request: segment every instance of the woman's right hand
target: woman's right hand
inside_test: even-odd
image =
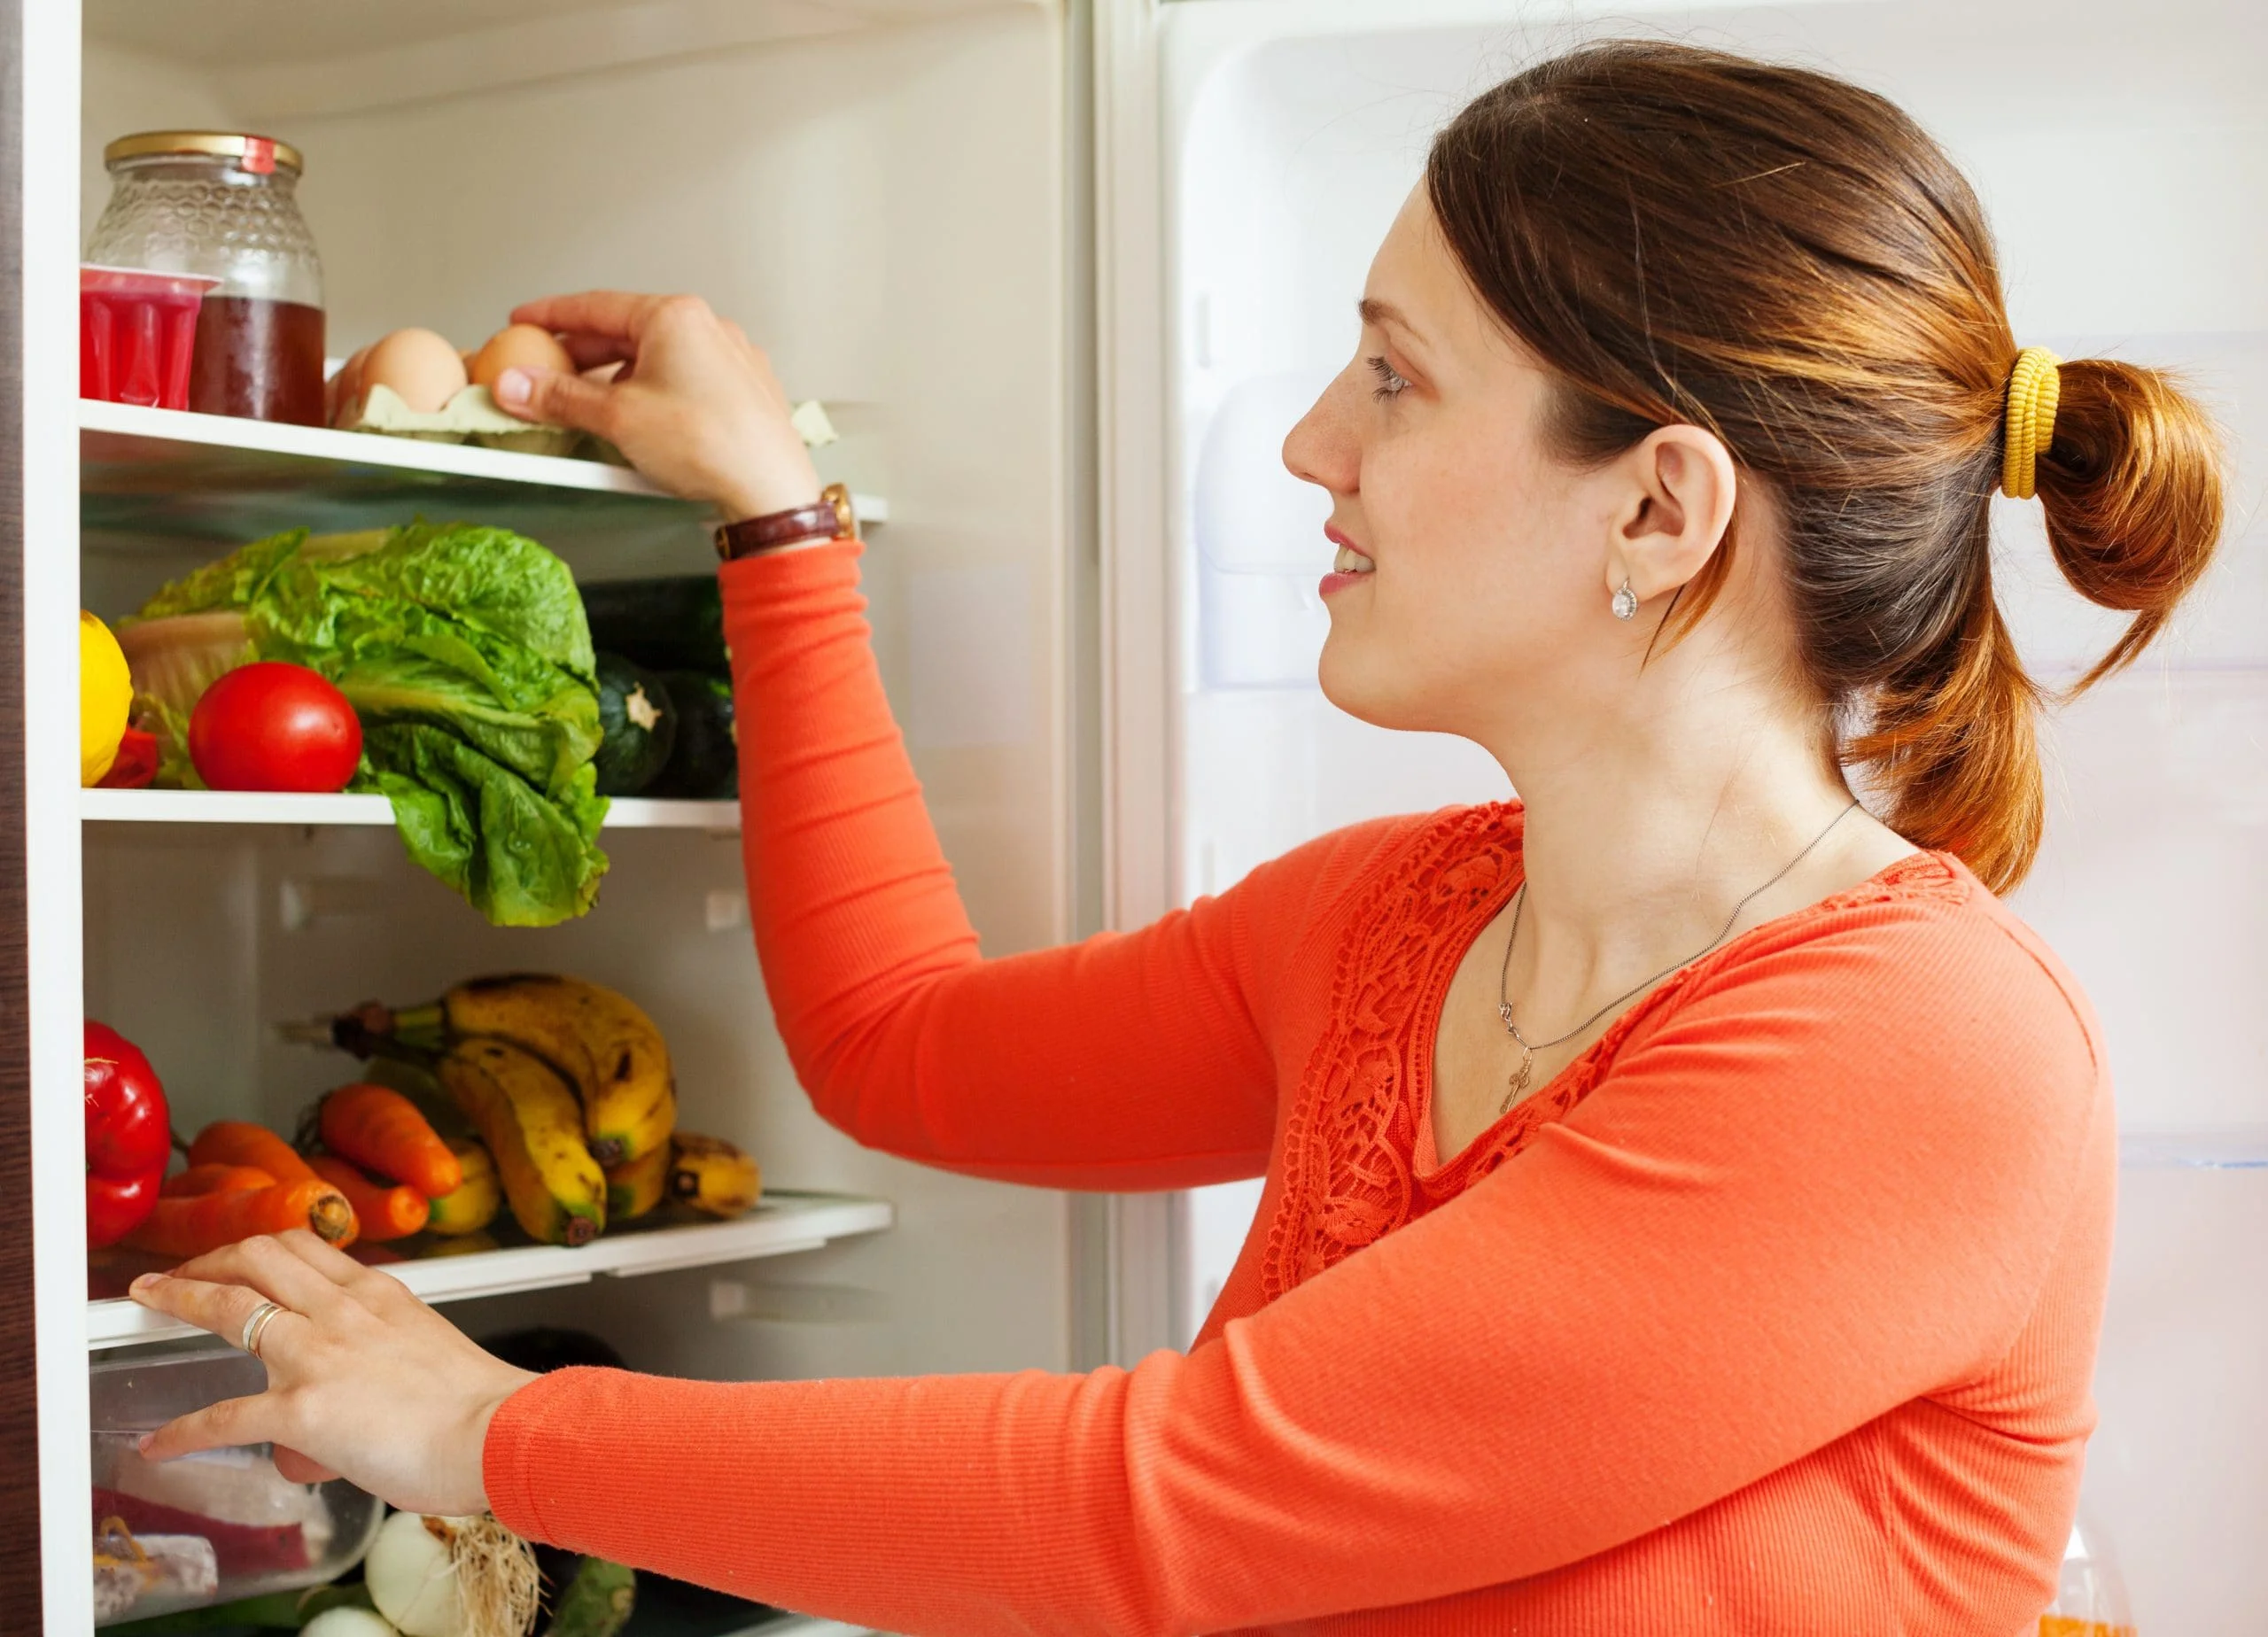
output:
[[[506,370],[494,385],[499,405],[529,420],[570,426],[608,439],[647,477],[686,499],[713,502],[728,522],[813,504],[821,489],[802,438],[789,422],[790,406],[764,353],[698,298],[596,291],[537,300],[516,308],[510,318],[558,334],[582,370],[616,362],[623,366],[611,380],[544,371]]]

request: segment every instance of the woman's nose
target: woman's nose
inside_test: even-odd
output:
[[[1348,371],[1340,372],[1286,436],[1283,447],[1283,462],[1293,476],[1336,493],[1352,493],[1358,488],[1359,449],[1348,410]]]

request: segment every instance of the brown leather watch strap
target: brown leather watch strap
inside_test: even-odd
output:
[[[856,529],[849,490],[843,484],[827,485],[817,504],[772,513],[722,525],[714,531],[716,548],[720,560],[729,562],[804,541],[853,539]]]

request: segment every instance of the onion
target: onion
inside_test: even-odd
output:
[[[300,1629],[300,1637],[399,1637],[396,1628],[377,1614],[355,1607],[339,1607],[326,1610],[316,1616]]]
[[[406,1637],[520,1637],[537,1613],[540,1583],[532,1548],[491,1517],[445,1517],[396,1512],[384,1520],[364,1562],[365,1578],[377,1610]]]
[[[447,1539],[429,1526],[454,1520],[429,1520],[419,1514],[397,1512],[385,1518],[365,1559],[365,1577],[377,1610],[408,1637],[464,1637],[462,1608],[456,1577]]]

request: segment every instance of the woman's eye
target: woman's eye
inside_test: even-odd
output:
[[[1372,393],[1375,400],[1384,400],[1397,397],[1410,384],[1393,368],[1383,355],[1372,355],[1366,361],[1379,382]]]

